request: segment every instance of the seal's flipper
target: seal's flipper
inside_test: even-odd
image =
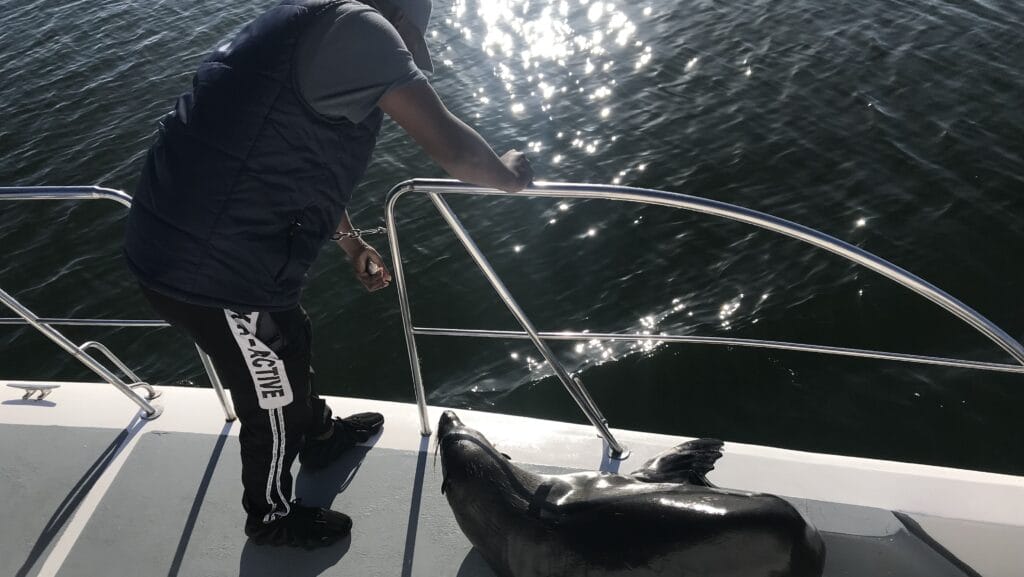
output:
[[[704,476],[714,468],[714,464],[722,455],[721,450],[723,442],[716,439],[704,438],[686,442],[659,454],[644,464],[641,468],[630,475],[640,481],[655,483],[689,483],[712,487]]]

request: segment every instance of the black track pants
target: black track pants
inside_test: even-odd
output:
[[[250,517],[269,522],[288,514],[292,492],[291,466],[307,436],[319,436],[330,428],[331,411],[315,392],[312,381],[311,356],[311,324],[304,310],[300,306],[281,312],[245,312],[199,306],[181,302],[142,287],[143,293],[158,314],[174,326],[185,331],[211,358],[224,386],[230,389],[236,412],[241,423],[240,439],[242,460],[243,506]]]

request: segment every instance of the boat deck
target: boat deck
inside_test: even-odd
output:
[[[326,470],[311,475],[296,465],[296,495],[306,503],[333,507],[353,516],[352,538],[325,549],[313,551],[255,546],[242,534],[238,424],[225,424],[210,390],[162,387],[164,415],[152,422],[135,418],[132,404],[107,385],[67,384],[42,401],[21,401],[12,389],[0,405],[0,535],[0,575],[90,577],[165,576],[366,576],[493,577],[492,573],[462,534],[440,490],[441,472],[431,439],[418,434],[415,406],[354,399],[329,398],[336,414],[378,409],[388,418],[384,433],[369,445],[360,447]],[[895,514],[883,508],[806,498],[806,485],[794,484],[788,498],[822,531],[828,547],[827,576],[968,576],[1019,577],[1024,567],[1024,526],[955,519],[917,513]],[[620,436],[635,453],[625,463],[604,459],[602,444],[587,427],[462,410],[460,416],[524,466],[544,473],[585,469],[632,470],[654,453],[685,439],[623,431]],[[729,444],[712,481],[727,487],[758,490],[778,474],[782,456],[765,453],[758,458],[778,460],[774,466],[759,462],[749,446]],[[1016,494],[1024,495],[1024,480],[975,473]],[[1011,516],[1023,506],[1019,501],[1007,504]]]

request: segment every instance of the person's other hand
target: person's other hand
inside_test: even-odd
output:
[[[372,246],[364,243],[360,251],[355,254],[350,260],[357,278],[367,291],[372,292],[389,286],[392,277],[381,256]]]
[[[525,154],[516,150],[510,150],[501,157],[501,162],[510,170],[513,175],[513,179],[508,186],[502,188],[507,192],[517,192],[522,190],[532,182],[534,175],[533,170]]]

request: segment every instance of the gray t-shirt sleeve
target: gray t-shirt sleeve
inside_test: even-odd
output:
[[[297,49],[295,64],[298,89],[305,100],[317,113],[331,119],[345,118],[357,124],[370,114],[384,95],[391,89],[418,81],[426,81],[398,33],[385,18],[372,8],[358,2],[348,2],[333,7],[319,17],[302,38]]]

